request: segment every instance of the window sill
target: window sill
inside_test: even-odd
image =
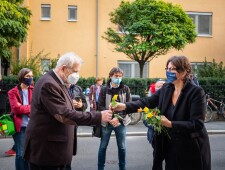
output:
[[[79,20],[67,20],[67,22],[77,22]]]
[[[52,19],[50,18],[42,18],[39,20],[44,21],[50,21]]]
[[[197,35],[197,37],[202,37],[209,38],[213,38],[213,36],[211,35]]]

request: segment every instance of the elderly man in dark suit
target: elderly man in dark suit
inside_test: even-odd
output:
[[[88,112],[76,111],[73,105],[73,103],[65,85],[65,83],[73,84],[76,76],[79,72],[83,61],[80,57],[73,53],[67,53],[60,57],[57,63],[56,68],[50,71],[40,78],[35,85],[32,98],[30,120],[26,132],[26,136],[24,158],[30,162],[30,170],[64,170],[67,164],[71,163],[72,155],[76,154],[77,137],[74,126],[85,125],[91,126],[100,125],[101,121],[106,122],[110,121],[112,117],[112,112],[109,110],[98,112]]]

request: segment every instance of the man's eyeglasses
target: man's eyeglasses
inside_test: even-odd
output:
[[[170,72],[178,69],[176,68],[167,68],[167,67],[164,69]]]

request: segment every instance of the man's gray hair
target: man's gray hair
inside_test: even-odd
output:
[[[61,66],[65,65],[70,68],[72,68],[74,64],[83,64],[83,60],[76,54],[73,52],[68,52],[61,56],[57,62],[56,68]]]

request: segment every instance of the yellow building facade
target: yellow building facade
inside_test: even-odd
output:
[[[38,53],[41,51],[45,54],[49,53],[48,58],[43,59],[43,65],[48,63],[51,59],[56,58],[64,53],[73,51],[83,58],[84,63],[80,73],[81,77],[108,77],[109,72],[112,67],[117,66],[124,68],[126,77],[139,77],[137,63],[131,60],[122,53],[119,53],[114,50],[114,46],[102,38],[103,33],[106,31],[107,27],[117,27],[109,21],[109,12],[118,7],[122,0],[34,0],[25,0],[24,5],[28,7],[32,12],[31,23],[29,30],[27,41],[20,46],[19,54],[14,53],[21,58],[29,57]],[[198,36],[195,43],[187,45],[182,51],[171,50],[168,54],[154,59],[146,66],[144,76],[150,78],[165,77],[165,65],[168,58],[174,55],[184,55],[188,57],[194,67],[200,66],[205,59],[210,62],[214,59],[218,62],[223,61],[225,64],[225,16],[223,10],[225,6],[225,0],[219,0],[214,1],[208,0],[190,0],[186,1],[182,0],[166,0],[175,4],[180,4],[183,8],[196,23],[197,27]]]

